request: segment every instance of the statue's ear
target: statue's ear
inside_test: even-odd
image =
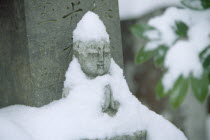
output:
[[[78,52],[79,48],[80,47],[78,42],[75,42],[73,45],[73,54],[77,59],[79,54]]]
[[[77,50],[73,49],[73,54],[78,60],[79,54],[79,52]]]

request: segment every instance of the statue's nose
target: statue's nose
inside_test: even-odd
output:
[[[99,62],[103,62],[104,60],[103,51],[100,51],[99,54]]]

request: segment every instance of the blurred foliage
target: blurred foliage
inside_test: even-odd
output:
[[[145,32],[151,30],[155,30],[155,28],[146,24],[136,24],[132,26],[131,29],[132,33],[137,37],[143,38],[149,40],[144,34]]]
[[[184,100],[188,91],[189,87],[191,88],[195,97],[199,102],[203,103],[205,100],[207,96],[208,92],[208,87],[210,83],[210,45],[204,49],[200,54],[200,61],[201,61],[203,65],[204,71],[200,77],[201,78],[195,78],[192,73],[189,77],[185,77],[182,75],[180,75],[175,82],[170,90],[166,91],[165,92],[164,86],[162,82],[162,80],[160,80],[156,86],[156,90],[157,96],[158,99],[166,97],[168,94],[172,107],[176,108],[180,106],[180,105]],[[164,62],[167,52],[170,47],[167,46],[163,44],[157,47],[157,48],[152,50],[148,50],[146,47],[142,47],[138,53],[134,61],[138,64],[144,63],[146,61],[153,58],[154,63],[158,67],[164,68]],[[172,28],[178,37],[176,41],[181,40],[186,40],[188,37],[188,33],[189,27],[184,22],[180,21],[175,21],[174,25]],[[147,40],[147,41],[151,41],[150,40],[146,35],[145,37],[145,32],[149,31],[156,30],[154,27],[144,24],[136,24],[131,28],[131,32],[138,38],[143,38]],[[189,2],[192,2],[192,0],[183,0],[182,2],[186,7],[194,10],[198,10],[210,8],[210,0],[200,0],[201,6],[203,7],[192,7]]]
[[[186,7],[193,10],[202,10],[210,8],[210,0],[182,0],[181,3]]]
[[[210,8],[210,0],[201,0],[202,5],[204,9]]]

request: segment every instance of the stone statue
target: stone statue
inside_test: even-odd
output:
[[[73,56],[77,59],[82,71],[83,71],[85,75],[91,79],[97,78],[95,77],[100,76],[107,74],[109,74],[110,64],[111,66],[111,61],[110,42],[108,33],[106,32],[106,28],[102,21],[99,18],[95,13],[88,11],[83,17],[77,25],[77,26],[73,33]],[[113,85],[109,84],[108,84],[104,86],[102,95],[103,94],[104,94],[103,103],[101,107],[101,111],[108,114],[109,116],[113,117],[117,113],[120,106],[120,105],[119,101],[115,100],[113,94],[112,89],[114,89]],[[132,134],[128,135],[123,134],[118,136],[116,136],[109,138],[108,137],[102,138],[92,139],[84,138],[84,140],[146,140],[146,131],[137,131]],[[72,87],[70,86],[65,86],[64,84],[63,94],[63,98],[67,97]]]
[[[74,42],[73,47],[73,55],[77,58],[82,70],[88,77],[93,78],[97,77],[108,73],[110,66],[111,61],[110,44],[108,41],[104,40],[99,40],[101,41],[90,41],[86,42],[78,41]],[[111,87],[110,85],[106,85],[104,88],[104,92],[105,96],[104,101],[105,99],[104,104],[102,107],[102,111],[110,115],[111,116],[115,115],[119,107],[119,102],[114,100],[112,92]],[[66,97],[69,93],[70,89],[64,89],[63,92],[63,97]]]

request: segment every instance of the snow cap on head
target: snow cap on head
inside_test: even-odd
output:
[[[104,24],[100,19],[98,15],[90,11],[88,11],[82,18],[78,23],[76,28],[73,32],[73,42],[80,41],[84,42],[91,41],[101,41],[101,40],[109,42],[109,36],[107,32],[106,33],[106,28]]]

